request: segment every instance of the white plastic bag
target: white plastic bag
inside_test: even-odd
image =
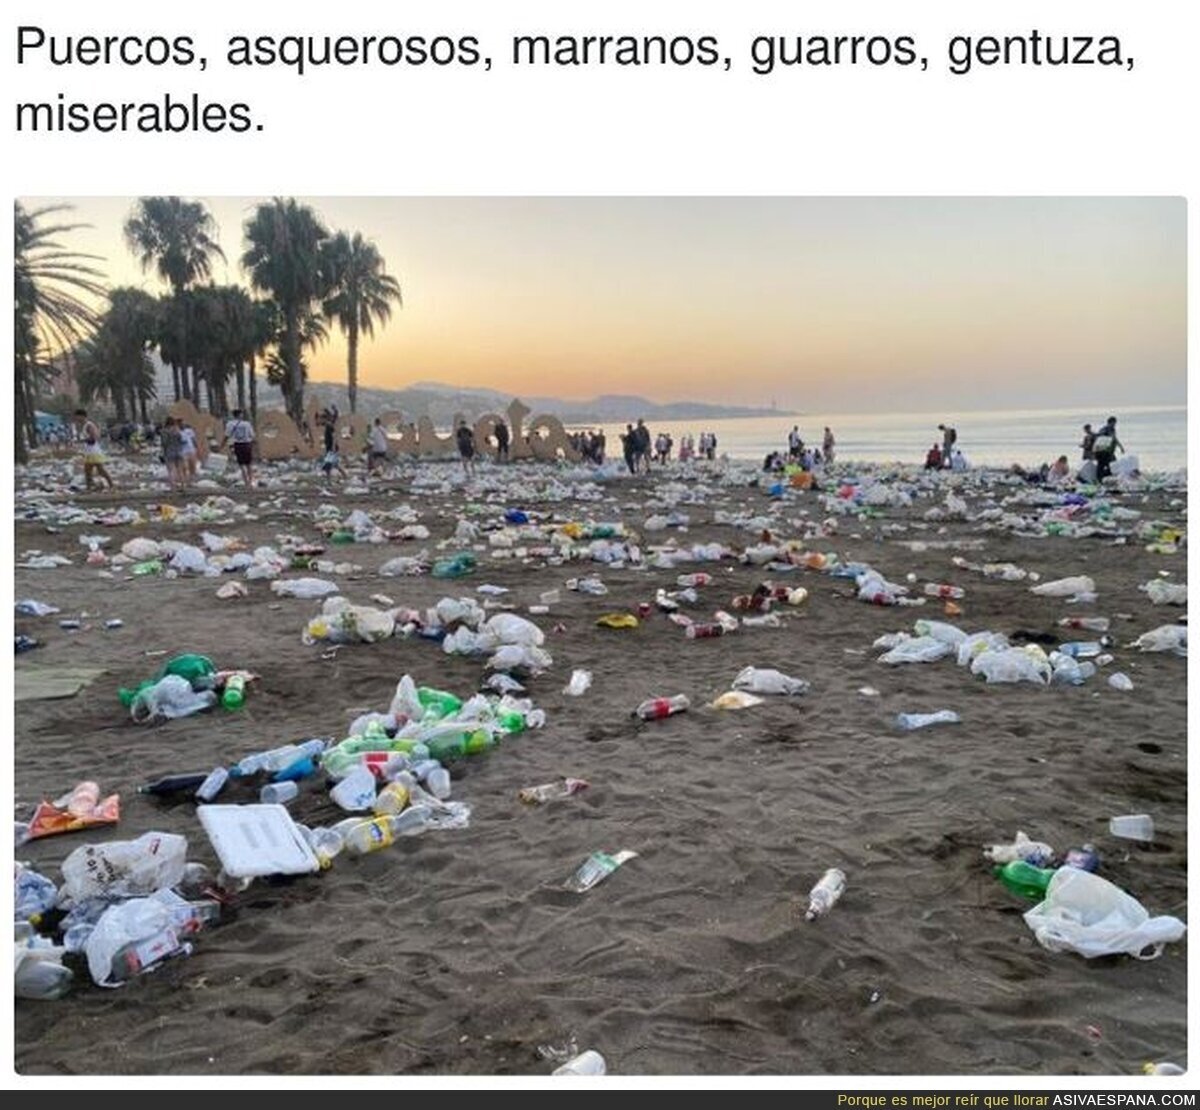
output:
[[[144,537],[135,537],[122,545],[120,552],[136,563],[159,558],[161,553],[160,546],[157,542]]]
[[[944,622],[926,620],[919,620],[915,623],[914,630],[918,637],[930,637],[941,641],[956,649],[967,637],[967,633],[955,626]]]
[[[759,694],[784,695],[801,695],[807,693],[810,688],[810,683],[804,680],[788,676],[775,669],[762,669],[749,666],[737,674],[732,685],[735,690],[744,690]]]
[[[1187,605],[1187,583],[1171,583],[1157,578],[1147,583],[1142,587],[1153,604],[1158,605],[1165,604],[1183,606]]]
[[[109,907],[100,917],[84,945],[90,974],[97,985],[107,987],[119,987],[122,983],[111,979],[113,957],[125,946],[167,934],[166,942],[172,949],[178,944],[172,929],[174,921],[172,908],[186,907],[186,901],[168,889],[161,889],[151,897],[137,898]]]
[[[423,717],[424,709],[419,700],[415,681],[406,673],[399,681],[389,707],[388,713],[395,718],[399,724],[411,720],[419,720]]]
[[[421,556],[397,556],[384,563],[379,569],[379,574],[386,577],[395,576],[413,576],[423,573],[423,562]]]
[[[952,649],[950,644],[930,636],[920,636],[904,640],[879,658],[879,662],[893,665],[911,663],[927,663],[937,661],[951,653]]]
[[[1048,884],[1045,900],[1024,914],[1024,918],[1040,945],[1052,951],[1070,950],[1088,958],[1125,953],[1139,959],[1152,959],[1160,955],[1165,944],[1181,940],[1186,931],[1185,923],[1171,916],[1152,917],[1136,899],[1102,877],[1076,868],[1064,867],[1057,871]]]
[[[305,599],[314,599],[323,598],[339,592],[340,588],[336,583],[323,579],[312,577],[303,577],[296,579],[277,579],[271,583],[271,590],[278,596]]]
[[[483,627],[484,631],[494,636],[500,644],[522,644],[539,647],[545,643],[545,636],[542,630],[534,623],[513,613],[499,613],[487,620]]]
[[[168,565],[178,571],[200,574],[204,574],[208,568],[207,559],[203,551],[199,548],[191,545],[181,544],[174,549]]]
[[[435,608],[437,623],[448,628],[461,624],[473,629],[478,628],[484,618],[484,613],[477,601],[470,597],[458,598],[445,597],[438,602]]]
[[[1051,678],[1051,667],[1043,652],[1041,658],[1024,648],[1008,648],[1003,650],[986,651],[975,657],[970,666],[972,674],[983,675],[988,683],[1013,683],[1025,681],[1048,686]]]
[[[968,634],[958,645],[957,652],[957,662],[959,666],[965,666],[971,663],[974,658],[987,651],[1001,651],[1007,649],[1009,645],[1007,638],[1001,634],[987,631]]]
[[[90,898],[126,898],[149,894],[159,889],[176,885],[183,878],[187,845],[184,836],[158,832],[149,832],[132,841],[114,841],[82,846],[74,850],[62,863],[63,883],[61,895],[77,905]]]
[[[1143,652],[1165,652],[1170,651],[1182,656],[1187,656],[1187,626],[1174,624],[1161,626],[1141,635],[1132,645]]]
[[[166,675],[154,685],[146,688],[137,695],[130,706],[131,719],[139,723],[146,723],[159,718],[174,719],[191,715],[211,707],[217,703],[217,695],[213,690],[194,691],[190,682],[179,675]]]
[[[500,647],[487,662],[487,668],[492,670],[536,675],[552,666],[552,657],[544,650],[535,646],[511,644]]]
[[[395,620],[391,613],[370,607],[352,605],[339,595],[325,599],[321,615],[309,621],[302,634],[303,643],[328,642],[341,644],[358,642],[373,643],[391,637],[395,629]]]

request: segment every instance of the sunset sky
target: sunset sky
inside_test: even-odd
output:
[[[404,303],[388,327],[360,350],[360,382],[390,388],[426,379],[522,394],[585,398],[601,393],[637,393],[659,401],[689,399],[839,412],[909,410],[952,404],[960,409],[1021,408],[1070,404],[1087,397],[1108,404],[1182,403],[1186,396],[1185,205],[1180,199],[438,198],[299,198],[314,206],[330,229],[358,230],[376,243],[403,289]],[[132,198],[68,198],[78,219],[94,225],[70,236],[70,247],[100,255],[111,283],[162,291],[153,273],[142,274],[120,234]],[[241,281],[242,224],[260,198],[202,198],[216,218],[228,264],[215,266],[216,281]],[[338,333],[313,359],[313,378],[344,379],[345,344]]]

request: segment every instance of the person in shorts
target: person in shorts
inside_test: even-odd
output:
[[[494,430],[497,446],[497,463],[508,463],[509,457],[510,433],[507,424],[502,420],[498,420],[495,425]]]
[[[86,410],[78,408],[74,415],[74,420],[83,448],[82,459],[86,488],[90,492],[95,490],[95,477],[99,476],[106,484],[109,490],[114,489],[114,483],[106,468],[106,461],[101,442],[101,434],[98,425],[88,417]]]
[[[198,467],[198,449],[195,429],[189,424],[184,421],[179,421],[179,428],[182,444],[182,467],[181,472],[182,482],[185,486],[196,479]]]
[[[231,442],[234,457],[240,469],[244,485],[249,489],[253,484],[253,448],[255,437],[253,426],[245,417],[242,409],[234,409],[232,417],[225,428],[226,438]]]
[[[168,480],[172,489],[180,487],[184,484],[183,439],[180,426],[174,417],[168,416],[164,423],[161,436],[162,459],[166,467]]]

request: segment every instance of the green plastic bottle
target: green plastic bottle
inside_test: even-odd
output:
[[[498,714],[496,719],[498,724],[506,734],[515,734],[525,730],[526,724],[524,716],[520,711],[508,710]]]
[[[458,711],[462,706],[462,701],[455,694],[427,687],[418,687],[417,692],[418,701],[425,710],[425,716],[440,720]]]
[[[356,542],[356,537],[353,531],[346,530],[339,530],[334,532],[330,538],[333,544],[350,544]]]
[[[468,755],[480,754],[496,746],[496,740],[487,728],[479,728],[466,735],[465,742],[465,750]]]
[[[1039,902],[1045,899],[1047,886],[1057,870],[1052,868],[1038,868],[1022,860],[1015,860],[994,869],[994,873],[1001,882],[1011,893],[1031,901]]]
[[[430,738],[425,743],[431,759],[435,759],[444,764],[463,759],[467,753],[467,737],[461,733],[457,733]]]
[[[222,696],[222,706],[228,710],[236,710],[243,706],[245,699],[246,678],[244,674],[236,673],[231,675],[226,679]]]

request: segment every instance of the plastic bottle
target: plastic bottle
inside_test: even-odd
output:
[[[220,918],[221,904],[214,899],[204,899],[170,907],[172,924],[178,936],[190,935],[209,925],[215,924]]]
[[[55,1000],[63,997],[69,992],[73,978],[73,972],[56,959],[49,958],[43,959],[25,957],[14,971],[14,997],[37,1000]]]
[[[926,583],[924,587],[924,593],[928,596],[941,599],[962,599],[965,595],[965,589],[948,584]]]
[[[1057,651],[1061,654],[1069,656],[1074,659],[1089,659],[1100,655],[1106,645],[1102,642],[1096,641],[1088,642],[1075,641],[1059,644]]]
[[[445,768],[439,766],[426,777],[425,784],[430,793],[439,800],[445,800],[450,797],[452,788],[450,774]]]
[[[245,700],[246,678],[243,673],[233,673],[226,678],[221,700],[223,707],[228,710],[235,710],[243,706]]]
[[[562,694],[575,697],[581,696],[588,690],[592,683],[592,675],[590,671],[579,669],[574,670],[568,683],[563,689]]]
[[[714,579],[711,574],[704,572],[691,573],[678,576],[676,580],[677,585],[682,588],[691,588],[710,585]]]
[[[360,766],[355,768],[330,791],[330,798],[342,808],[349,811],[360,811],[369,810],[374,803],[376,795],[375,776],[368,770]]]
[[[157,673],[156,681],[168,675],[176,675],[194,683],[197,678],[214,674],[216,669],[211,659],[202,655],[191,653],[176,656],[169,660]]]
[[[601,1054],[593,1050],[588,1050],[569,1060],[558,1068],[554,1070],[553,1075],[606,1075],[606,1061]]]
[[[398,814],[405,808],[409,799],[409,789],[401,782],[391,782],[382,788],[376,797],[373,807],[373,812],[378,816],[390,816]]]
[[[1015,860],[995,869],[994,873],[1001,882],[1011,893],[1031,901],[1039,902],[1044,899],[1047,887],[1056,869],[1043,869],[1021,860]]]
[[[679,694],[671,697],[649,699],[641,703],[632,714],[644,720],[658,720],[685,711],[690,707],[690,701],[686,695]]]
[[[137,793],[161,796],[187,791],[193,793],[208,779],[209,773],[200,772],[170,775],[161,778],[150,783],[137,787]]]
[[[429,738],[426,742],[429,754],[432,758],[443,764],[457,761],[465,758],[467,751],[467,738],[462,732]]]
[[[383,849],[391,845],[398,836],[419,834],[430,822],[431,812],[427,805],[410,806],[400,815],[382,816],[357,823],[343,833],[345,850],[350,854],[359,855]]]
[[[449,716],[459,710],[463,703],[458,697],[451,693],[427,687],[418,687],[417,692],[418,701],[425,710],[427,717],[433,717],[439,719]]]
[[[846,886],[846,876],[839,868],[831,868],[826,871],[810,891],[809,902],[805,917],[810,922],[828,913],[841,896]]]
[[[1163,1061],[1161,1062],[1148,1062],[1143,1065],[1143,1073],[1148,1075],[1181,1076],[1187,1074],[1186,1069],[1172,1062]]]
[[[636,857],[636,852],[625,850],[609,855],[603,852],[594,852],[563,885],[567,890],[577,893],[582,893],[590,889],[606,878],[625,862]]]
[[[763,615],[741,618],[741,624],[745,627],[772,627],[774,628],[783,627],[783,619],[776,613],[768,613]]]
[[[520,801],[527,804],[542,804],[570,796],[586,788],[588,784],[585,780],[574,778],[567,778],[562,780],[520,790],[518,796]]]
[[[897,716],[896,721],[898,727],[903,730],[909,731],[936,724],[947,723],[961,723],[961,717],[954,711],[945,709],[930,713],[902,713]]]
[[[342,834],[335,828],[318,827],[304,830],[305,836],[322,870],[330,867],[334,859],[343,849],[344,843]]]
[[[685,628],[685,634],[688,639],[719,637],[726,634],[726,629],[722,624],[714,623],[690,623]]]
[[[274,774],[272,778],[272,782],[298,781],[316,774],[317,770],[317,764],[313,756],[307,755],[296,760]]]
[[[1017,860],[1022,860],[1036,867],[1043,867],[1050,863],[1056,854],[1053,847],[1043,842],[1034,841],[1022,831],[1018,831],[1013,842],[1006,844],[996,844],[984,849],[984,856],[993,862],[1001,865]]]
[[[218,766],[212,770],[197,789],[195,795],[196,800],[202,802],[212,802],[223,790],[229,779],[229,772],[223,767]]]
[[[1131,679],[1124,672],[1115,672],[1108,677],[1108,685],[1112,688],[1120,691],[1127,692],[1134,689],[1134,685]]]
[[[298,796],[299,791],[296,782],[290,780],[282,782],[274,782],[266,784],[260,790],[259,800],[263,804],[285,804]]]
[[[1059,620],[1059,626],[1073,629],[1093,631],[1104,633],[1108,631],[1110,626],[1110,618],[1102,617],[1066,617]]]

